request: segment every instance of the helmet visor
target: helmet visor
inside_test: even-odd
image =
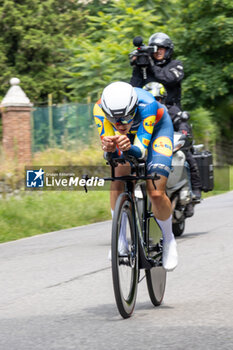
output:
[[[110,116],[105,113],[108,120],[113,124],[119,125],[122,124],[126,125],[132,122],[134,117],[136,113],[136,109],[134,112],[129,114],[130,115],[119,117],[121,118],[117,117],[114,117]]]

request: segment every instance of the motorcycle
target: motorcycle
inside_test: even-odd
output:
[[[173,218],[172,220],[173,232],[175,236],[180,236],[184,232],[186,215],[185,216],[186,209],[188,204],[192,203],[194,205],[201,202],[193,199],[190,179],[189,168],[188,164],[187,164],[184,150],[191,147],[190,140],[183,134],[175,131],[174,136],[174,144],[172,164],[171,170],[170,174],[168,178],[166,190],[167,194],[171,201],[172,207],[172,212]]]
[[[193,149],[193,156],[196,160],[200,175],[201,181],[201,190],[205,192],[213,191],[214,185],[213,160],[211,152],[203,150],[204,145],[201,144],[197,145],[193,145],[192,139],[183,134],[178,132],[174,132],[174,145],[171,171],[168,178],[166,190],[172,204],[173,226],[173,232],[175,236],[181,236],[183,233],[185,228],[186,210],[188,204],[192,203],[193,207],[201,201],[193,197],[191,184],[189,166],[186,160],[185,152],[186,148]]]

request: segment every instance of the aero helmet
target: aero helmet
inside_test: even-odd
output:
[[[119,122],[123,124],[127,124],[131,122],[135,116],[138,100],[137,94],[134,88],[129,84],[124,82],[115,82],[108,85],[103,91],[101,98],[101,102],[102,108],[107,118],[111,123],[115,123]]]

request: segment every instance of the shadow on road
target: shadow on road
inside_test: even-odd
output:
[[[209,233],[207,230],[206,232],[202,232],[188,233],[183,233],[185,234],[179,237],[176,237],[177,240],[182,240],[180,241],[187,239],[192,239],[196,237],[204,235]]]
[[[161,305],[156,307],[152,305],[152,304],[148,299],[148,302],[137,302],[136,304],[135,311],[140,310],[150,310],[154,309],[155,311],[157,310],[161,310],[174,309],[174,307],[162,304]]]

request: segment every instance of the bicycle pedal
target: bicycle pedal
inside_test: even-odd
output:
[[[157,252],[158,253],[162,251],[162,245],[159,243],[155,244],[153,244],[149,246],[149,252]]]
[[[152,269],[152,267],[156,267],[160,266],[161,261],[156,259],[150,258],[147,259],[147,260],[151,266]]]

